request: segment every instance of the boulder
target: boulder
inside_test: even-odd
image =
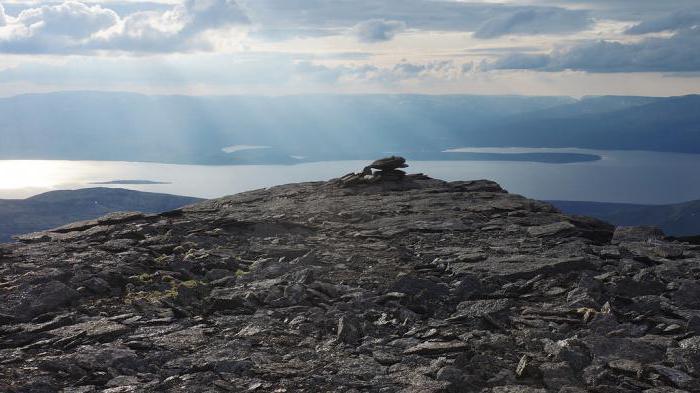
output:
[[[404,168],[408,167],[405,158],[396,156],[391,156],[376,160],[369,165],[368,164],[368,168],[375,169],[382,171],[390,171],[395,170],[399,168]]]

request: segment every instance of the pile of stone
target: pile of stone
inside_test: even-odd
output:
[[[388,180],[401,180],[407,173],[399,169],[408,167],[405,158],[397,156],[392,156],[380,159],[375,161],[364,169],[363,174],[368,172],[377,178]],[[372,174],[372,169],[378,170]]]
[[[340,178],[340,182],[345,185],[350,185],[366,183],[372,183],[380,181],[402,181],[406,176],[406,172],[399,169],[408,167],[405,158],[397,156],[391,156],[376,160],[364,168],[362,172],[358,173],[351,173]]]

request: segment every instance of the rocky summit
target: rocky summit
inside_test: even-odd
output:
[[[18,238],[19,242],[0,246],[0,392],[526,392],[700,392],[700,246],[670,241],[652,228],[615,228],[595,219],[564,215],[548,204],[507,193],[498,184],[486,180],[447,182],[420,175],[386,176],[360,173],[329,181],[285,185],[207,201],[162,214],[120,213]],[[396,171],[395,162],[379,171]]]
[[[402,180],[407,173],[399,169],[408,167],[405,158],[394,156],[378,159],[365,167],[361,173],[351,173],[340,178],[340,184],[349,185],[365,184],[375,182],[397,181]],[[414,179],[417,179],[423,175],[413,175]]]

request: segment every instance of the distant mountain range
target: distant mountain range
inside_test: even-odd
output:
[[[22,200],[0,200],[0,242],[12,241],[10,236],[58,227],[71,222],[96,218],[112,212],[121,211],[138,211],[148,213],[156,213],[174,209],[200,201],[202,199],[164,194],[143,192],[114,188],[88,188],[79,190],[61,191],[52,191]]]
[[[477,96],[461,95],[312,95],[273,97],[255,96],[149,96],[130,93],[84,92],[62,92],[47,94],[32,94],[0,99],[0,159],[120,160],[196,164],[296,163],[307,161],[350,159],[373,159],[388,152],[401,154],[410,159],[455,159],[459,155],[440,153],[446,149],[460,147],[572,147],[602,149],[631,149],[674,152],[700,153],[700,95],[667,98],[608,96],[577,99],[568,97]],[[259,148],[222,150],[231,146],[254,146]]]
[[[683,203],[664,205],[643,205],[612,203],[569,201],[548,201],[563,212],[573,214],[595,217],[619,226],[651,225],[659,227],[669,236],[689,236],[700,235],[700,200]]]

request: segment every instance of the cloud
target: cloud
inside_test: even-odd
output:
[[[336,65],[330,66],[305,60],[296,63],[294,70],[295,74],[293,78],[297,81],[303,81],[330,84],[356,83],[365,84],[379,84],[387,86],[399,85],[409,81],[448,81],[455,80],[472,71],[472,63],[461,64],[450,60],[418,63],[403,61],[392,65],[380,66],[369,64],[354,64]]]
[[[234,0],[188,0],[165,11],[154,10],[137,12],[122,17],[110,9],[69,0],[61,4],[49,5],[22,10],[16,18],[8,17],[3,12],[2,17],[6,22],[3,27],[0,23],[0,52],[11,53],[25,53],[78,54],[99,51],[154,52],[158,53],[184,51],[197,49],[207,50],[212,48],[211,43],[199,36],[209,30],[226,28],[237,25],[244,25],[250,22]]]
[[[473,32],[482,27],[484,36],[498,30],[509,30],[509,34],[526,34],[530,31],[545,32],[571,32],[588,27],[589,18],[586,12],[558,7],[544,7],[525,5],[510,5],[485,2],[445,0],[335,0],[331,2],[324,0],[238,0],[255,26],[272,27],[278,32],[288,32],[290,38],[302,36],[304,30],[324,30],[329,34],[344,34],[348,30],[352,31],[368,21],[401,21],[412,29],[434,31],[454,31]],[[536,20],[529,23],[521,19],[528,17],[528,12],[532,13]],[[278,34],[274,38],[278,40],[284,38]],[[488,26],[484,26],[485,21],[491,21]],[[376,36],[381,38],[381,30]],[[377,25],[380,29],[387,26]]]
[[[543,69],[549,65],[551,61],[551,55],[541,54],[513,53],[504,56],[495,61],[484,63],[481,68],[485,70],[510,69]]]
[[[418,63],[402,62],[393,66],[393,74],[400,79],[409,79],[427,76],[444,76],[458,69],[452,61],[446,60],[444,61],[436,61],[424,63]]]
[[[549,54],[525,54],[519,53],[507,55],[489,63],[484,64],[484,69],[529,69],[545,71],[577,70],[598,73],[635,72],[681,72],[700,71],[700,56],[697,56],[697,49],[700,45],[700,28],[690,28],[679,31],[669,38],[648,38],[636,43],[625,43],[605,40],[582,43],[569,48],[556,50]]]
[[[587,29],[592,25],[592,20],[587,11],[566,9],[549,7],[542,7],[540,8],[519,9],[511,12],[505,13],[487,20],[475,31],[474,37],[479,38],[494,38],[506,35],[530,35],[537,34],[570,33]]]
[[[404,61],[391,65],[379,66],[368,64],[358,64],[328,65],[307,60],[295,62],[293,78],[298,81],[302,80],[330,84],[349,82],[372,83],[379,83],[385,85],[393,85],[412,80],[453,80],[472,70],[472,63],[458,64],[450,60],[415,63]]]
[[[327,84],[332,84],[337,82],[344,74],[349,73],[350,68],[344,66],[330,67],[308,61],[302,61],[295,64],[294,71],[297,77],[297,78]]]
[[[542,6],[563,6],[572,9],[585,9],[589,10],[592,17],[599,19],[629,21],[636,21],[654,18],[667,14],[671,11],[689,9],[687,10],[697,9],[698,4],[698,0],[506,0],[511,3],[517,2],[535,4]]]
[[[339,35],[341,33],[336,29],[314,28],[306,28],[302,27],[292,28],[279,28],[267,26],[252,26],[248,34],[249,37],[270,42],[279,42],[297,38],[315,38]]]
[[[286,55],[262,54],[237,55],[199,54],[195,56],[174,56],[170,57],[150,56],[146,58],[125,57],[72,56],[62,63],[32,61],[0,70],[0,83],[12,83],[25,82],[62,87],[69,86],[77,86],[84,89],[92,86],[107,87],[130,85],[173,87],[190,84],[218,86],[279,85],[288,83],[295,72],[294,59]]]
[[[73,1],[68,1],[61,4],[25,9],[15,18],[9,17],[3,14],[4,26],[0,27],[0,51],[14,53],[29,53],[61,51],[75,43],[98,32],[116,26],[119,21],[118,15],[112,11],[97,5],[91,6]]]
[[[376,19],[371,19],[357,24],[352,28],[353,32],[357,37],[360,42],[370,43],[387,41],[392,40],[394,36],[402,31],[406,29],[406,25],[403,21]]]
[[[691,28],[695,26],[700,26],[700,11],[694,10],[683,10],[647,20],[633,26],[626,31],[627,34],[643,34],[667,31],[673,31],[685,28]]]
[[[5,12],[5,10],[2,4],[0,4],[0,27],[2,27],[6,25],[7,23],[7,18]]]
[[[164,89],[193,86],[213,86],[218,89],[239,88],[247,89],[256,87],[282,89],[298,87],[304,90],[310,86],[366,86],[370,85],[393,86],[409,81],[452,81],[468,73],[472,66],[450,61],[414,62],[404,61],[383,66],[363,63],[336,64],[333,60],[329,63],[303,55],[264,53],[249,53],[232,55],[204,54],[189,56],[129,58],[83,56],[69,57],[62,65],[51,62],[28,62],[0,71],[0,84],[13,83],[29,83],[60,88],[69,86],[74,88],[83,89],[94,87],[111,88],[122,86],[141,86]]]
[[[113,11],[97,5],[90,6],[74,1],[67,1],[58,5],[43,6],[39,8],[31,8],[21,12],[15,22],[27,29],[30,35],[56,35],[77,38],[82,38],[115,25],[119,20],[119,16]]]
[[[223,28],[239,24],[248,24],[250,21],[239,6],[234,0],[186,0],[184,4],[179,7],[187,20],[186,24],[181,34],[185,35],[189,35],[212,29]]]

